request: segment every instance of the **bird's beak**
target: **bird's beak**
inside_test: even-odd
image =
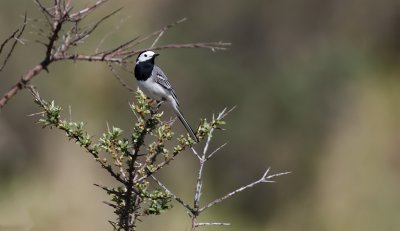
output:
[[[156,53],[155,55],[154,53],[154,57],[156,57],[160,55],[161,54]]]

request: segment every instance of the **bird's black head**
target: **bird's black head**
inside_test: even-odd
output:
[[[145,62],[149,62],[153,64],[154,64],[155,56],[156,58],[159,54],[154,53],[156,52],[150,51],[144,51],[142,52],[138,55],[138,56],[136,60],[136,64]]]

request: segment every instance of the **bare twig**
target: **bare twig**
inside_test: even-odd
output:
[[[219,151],[228,144],[226,143],[223,144],[217,148],[206,157],[207,160],[211,159],[214,155],[215,154]]]
[[[47,21],[49,24],[50,25],[51,25],[49,17],[50,18],[52,18],[52,15],[48,9],[38,0],[34,0],[34,2],[38,5],[42,12],[46,17],[45,17]]]
[[[160,34],[173,27],[178,24],[183,22],[186,21],[186,18],[181,18],[183,19],[177,20],[177,21],[165,26],[165,27],[162,28],[142,38],[135,43],[133,44],[129,44],[128,46],[124,47],[123,52],[127,53],[128,52],[129,54],[130,49],[146,41],[151,38]],[[152,45],[151,49],[153,47]]]
[[[2,53],[3,49],[8,42],[12,39],[13,39],[20,29],[18,29],[15,31],[5,40],[3,42],[0,46],[0,54]]]
[[[134,183],[138,183],[141,182],[151,176],[158,171],[170,163],[178,154],[177,152],[176,154],[174,154],[170,157],[156,166],[152,171],[149,171],[141,177],[135,180]]]
[[[174,26],[187,20],[186,18],[183,18],[179,20],[172,24],[168,25],[160,30],[158,35],[150,47],[151,50],[154,46],[155,46],[166,30],[168,30],[168,29],[173,27]]]
[[[93,185],[102,189],[108,193],[111,194],[120,195],[121,193],[122,192],[115,191],[115,190],[99,184],[93,184]]]
[[[108,1],[110,0],[98,0],[96,3],[77,12],[70,15],[70,18],[75,21],[80,20],[81,20],[88,15],[93,11]]]
[[[197,43],[179,44],[170,44],[156,47],[152,50],[159,50],[169,48],[177,48],[175,49],[182,48],[204,48],[209,49],[213,51],[220,50],[226,50],[229,45],[230,47],[231,43],[224,42],[220,41],[221,42],[202,43]]]
[[[184,207],[190,212],[193,214],[194,212],[193,208],[188,204],[181,199],[181,198],[177,196],[173,193],[160,181],[153,175],[151,176],[153,180],[169,194],[179,203]]]
[[[142,51],[137,51],[132,53],[132,48],[140,44],[154,36],[158,34],[158,36],[153,43],[153,44],[150,48],[150,49],[154,47],[158,40],[163,34],[165,31],[182,22],[186,21],[186,18],[183,18],[162,28],[162,29],[156,31],[150,34],[139,40],[139,36],[117,47],[107,51],[99,52],[96,49],[96,54],[94,54],[94,56],[98,55],[102,55],[104,57],[111,55],[114,56],[119,56],[124,57],[124,59],[130,58],[131,57],[141,52]],[[137,41],[136,43],[133,42]]]
[[[191,149],[193,154],[200,160],[201,160],[201,157],[196,150],[192,147]]]
[[[99,25],[106,20],[116,14],[122,10],[122,7],[118,9],[113,11],[110,13],[104,16],[99,20],[92,26],[88,29],[80,34],[73,40],[72,40],[71,44],[75,44],[78,42],[82,42],[83,38],[84,39],[95,30],[96,30]]]
[[[47,37],[45,33],[46,33],[43,29],[36,25],[32,23],[30,24],[29,25],[32,30],[28,32],[28,33],[36,35],[40,38],[45,38]]]
[[[102,38],[98,44],[96,49],[95,52],[96,53],[98,53],[100,49],[100,48],[107,39],[113,34],[120,29],[121,25],[125,23],[125,22],[132,17],[129,16],[125,18],[120,20],[119,24],[115,26],[113,30],[109,32]]]
[[[139,37],[136,37],[116,47],[106,51],[102,51],[100,52],[96,51],[96,53],[92,56],[98,56],[100,55],[104,57],[104,58],[109,55],[112,54],[114,54],[114,55],[111,56],[116,56],[115,54],[118,54],[118,53],[121,49],[126,48],[130,44],[136,41]]]
[[[211,142],[212,137],[215,129],[213,126],[210,131],[208,133],[206,142],[204,146],[202,154],[198,154],[196,150],[192,147],[192,152],[198,157],[199,163],[199,168],[197,176],[194,197],[193,201],[194,207],[194,212],[191,220],[192,224],[191,227],[191,231],[194,231],[198,225],[197,218],[200,214],[202,212],[199,205],[202,193],[203,176],[203,172],[206,161],[210,159],[215,153],[215,151],[208,155],[207,154],[208,148]],[[224,108],[218,115],[216,119],[214,115],[213,115],[212,119],[213,121],[217,120],[221,120],[235,108],[234,106],[233,108],[228,111],[227,112],[227,108]],[[224,146],[223,144],[221,147],[216,150],[218,150]]]
[[[229,45],[230,47],[231,43],[219,42],[212,42],[210,43],[198,43],[178,44],[170,44],[159,46],[152,48],[152,50],[172,49],[193,48],[197,48],[210,49],[211,51],[222,50],[226,50]],[[144,50],[136,51],[129,51],[120,53],[122,56],[124,60],[136,55],[141,52],[146,50],[148,49],[142,49]]]
[[[101,53],[97,55],[73,54],[58,54],[54,55],[54,61],[70,60],[77,61],[90,61],[103,62],[122,63],[126,63],[128,59],[138,54],[143,51],[148,49],[142,49],[144,50],[131,51],[123,53],[113,54],[118,52],[117,50],[112,54],[104,55]],[[173,44],[165,45],[153,48],[153,50],[169,49],[190,48],[204,48],[218,50],[225,50],[229,43],[222,43],[219,42],[215,43],[204,43],[182,44]]]
[[[198,176],[197,176],[195,192],[194,199],[194,208],[198,214],[199,209],[199,205],[200,199],[202,192],[202,182],[203,170],[205,162],[204,154],[199,161],[200,165],[198,172]]]
[[[204,146],[202,154],[197,154],[196,150],[192,149],[193,153],[197,156],[199,157],[199,164],[200,166],[198,171],[197,182],[195,187],[194,204],[194,208],[198,211],[199,207],[199,203],[202,192],[202,183],[203,169],[206,162],[210,157],[211,156],[215,154],[215,152],[214,152],[207,156],[208,147],[209,147],[215,128],[211,128],[211,129],[208,134],[206,142]],[[218,115],[216,119],[221,120],[232,111],[236,107],[234,107],[227,111],[227,108],[224,108]],[[213,120],[215,120],[215,116],[213,114]],[[223,144],[218,150],[224,146]]]
[[[200,223],[196,223],[195,225],[196,227],[205,226],[229,226],[232,224],[228,223],[212,222],[202,222]]]
[[[2,52],[4,47],[7,43],[9,41],[13,38],[15,40],[10,49],[6,57],[3,62],[3,63],[0,67],[0,72],[3,70],[10,58],[18,42],[21,42],[20,38],[22,35],[26,27],[27,23],[27,14],[25,13],[23,24],[21,28],[16,30],[13,34],[2,43],[0,47],[0,55]]]
[[[162,36],[164,33],[164,31],[160,32],[159,34],[150,47],[151,50],[156,44]]]
[[[116,79],[120,82],[122,86],[129,90],[131,92],[135,92],[135,89],[131,88],[121,77],[116,71],[112,65],[111,63],[107,63],[108,66],[110,70]]]
[[[289,174],[291,172],[284,172],[268,176],[268,174],[270,169],[269,167],[260,179],[249,184],[245,186],[243,186],[229,193],[222,197],[211,202],[205,206],[200,209],[199,208],[199,212],[202,212],[207,209],[215,205],[220,203],[236,194],[254,186],[261,183],[267,183],[274,182],[269,179],[271,179],[278,176]]]

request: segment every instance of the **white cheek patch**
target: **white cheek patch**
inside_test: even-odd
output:
[[[144,62],[151,59],[154,55],[155,53],[151,51],[146,51],[148,52],[143,53],[139,56],[137,64],[139,62]]]

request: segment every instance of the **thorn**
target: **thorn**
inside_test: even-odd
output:
[[[40,112],[39,112],[27,115],[29,117],[30,117],[38,115],[42,115],[46,112],[44,111]]]
[[[268,179],[266,178],[270,170],[270,167],[268,167],[268,168],[265,172],[262,177],[262,179]]]

